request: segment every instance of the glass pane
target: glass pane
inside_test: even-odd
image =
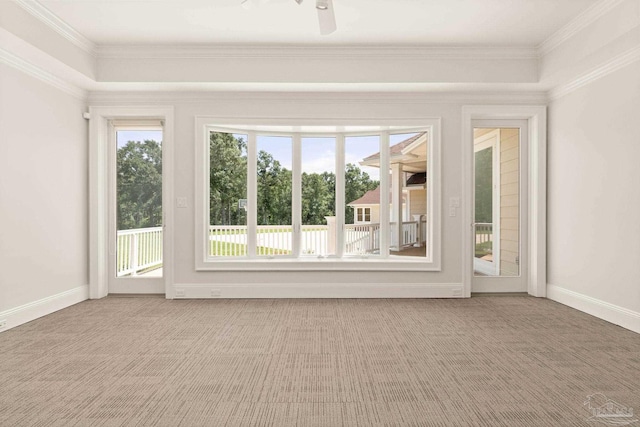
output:
[[[292,250],[292,137],[264,136],[258,135],[257,140],[257,246],[256,251],[257,255],[277,256],[282,255],[290,255]]]
[[[116,277],[130,276],[162,277],[162,130],[117,130],[116,135],[116,205],[117,219],[116,254]]]
[[[390,157],[389,184],[390,252],[391,257],[426,257],[426,208],[426,181],[428,136],[426,132],[395,134],[390,135],[389,147]]]
[[[474,238],[474,274],[480,276],[519,276],[519,240],[520,236],[519,187],[520,179],[519,175],[520,141],[518,129],[498,128],[475,128],[474,133],[474,216],[475,227]]]
[[[379,187],[380,167],[380,140],[379,135],[369,136],[345,137],[345,198],[344,255],[358,255],[379,254],[379,232],[380,228],[379,217],[380,191]],[[369,210],[367,215],[364,208]]]
[[[216,132],[210,132],[210,152],[209,231],[209,256],[242,257],[247,256],[247,135]]]
[[[301,255],[323,256],[336,254],[336,246],[337,236],[335,210],[335,183],[336,143],[335,138],[301,138],[301,152],[302,174],[301,178],[302,210]]]

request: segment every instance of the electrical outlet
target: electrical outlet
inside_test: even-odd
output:
[[[7,324],[7,320],[5,319],[1,319],[0,322],[0,330],[4,329],[5,327],[6,329]]]
[[[461,296],[462,294],[462,290],[460,289],[453,289],[453,296]]]
[[[211,297],[221,297],[221,290],[219,289],[212,289],[211,292]]]
[[[183,289],[176,289],[175,292],[175,297],[185,297],[185,290]]]

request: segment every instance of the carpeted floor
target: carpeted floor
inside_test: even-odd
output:
[[[521,296],[483,296],[456,300],[216,300],[168,301],[158,297],[116,298],[88,301],[0,334],[0,426],[474,426],[599,426],[604,421],[586,421],[591,414],[583,403],[596,392],[640,413],[640,335],[550,301]]]

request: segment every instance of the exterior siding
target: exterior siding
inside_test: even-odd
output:
[[[520,157],[519,148],[519,133],[517,129],[500,129],[500,271],[500,275],[517,275],[519,271],[517,260],[519,253],[519,164]]]
[[[413,221],[413,215],[419,215],[426,214],[427,210],[426,197],[426,189],[420,190],[412,190],[407,193],[410,195],[410,210],[409,221]]]

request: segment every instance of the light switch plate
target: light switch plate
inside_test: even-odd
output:
[[[460,198],[458,197],[451,197],[449,206],[451,207],[455,207],[456,208],[460,206]]]
[[[185,197],[177,197],[176,200],[176,204],[177,208],[187,208],[187,198]]]

